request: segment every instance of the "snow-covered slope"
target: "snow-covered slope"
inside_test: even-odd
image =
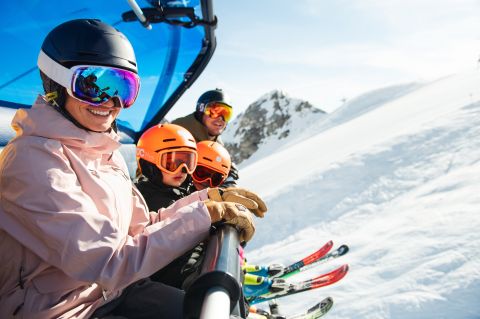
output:
[[[354,119],[375,109],[389,102],[399,98],[421,87],[424,84],[418,83],[407,83],[385,87],[365,93],[347,102],[341,107],[326,116],[319,121],[313,123],[309,128],[305,130],[294,139],[292,140],[295,142],[300,139],[304,139],[310,137],[330,128]]]
[[[343,258],[305,274],[310,275],[327,270],[340,263],[348,262],[352,269],[341,282],[330,287],[278,300],[285,313],[290,314],[309,306],[326,295],[331,295],[337,303],[327,318],[452,318],[467,319],[480,318],[480,217],[480,94],[480,75],[478,71],[448,77],[421,87],[354,118],[345,108],[342,113],[349,119],[295,145],[252,163],[241,170],[241,185],[258,192],[267,202],[270,209],[265,219],[256,221],[257,233],[247,248],[247,257],[251,263],[290,262],[314,250],[325,241],[333,239],[337,245],[348,243],[352,251]]]

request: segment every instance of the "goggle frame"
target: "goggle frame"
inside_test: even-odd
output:
[[[47,75],[51,79],[65,88],[68,94],[72,97],[80,101],[95,106],[103,105],[109,98],[117,98],[120,102],[122,108],[129,108],[135,101],[137,99],[140,88],[140,77],[135,73],[128,70],[108,66],[94,65],[76,65],[70,68],[65,67],[52,59],[41,50],[39,54],[38,61],[39,69]],[[79,78],[78,71],[88,69],[86,68],[99,70],[103,75],[105,71],[112,71],[116,72],[120,75],[127,75],[131,80],[127,81],[130,93],[132,83],[134,87],[133,94],[129,94],[128,98],[119,94],[109,95],[107,93],[108,99],[97,102],[86,99],[76,93],[77,82],[75,81]],[[105,90],[110,89],[109,87],[102,92],[103,94]],[[118,92],[118,87],[116,91]]]
[[[136,156],[156,165],[162,172],[169,174],[177,174],[183,167],[188,174],[192,175],[196,168],[197,164],[198,157],[197,153],[194,149],[186,147],[180,147],[178,148],[174,148],[166,149],[158,151],[151,151],[147,149],[143,148],[137,148]],[[183,152],[192,154],[194,156],[193,163],[188,164],[184,162],[176,167],[173,172],[162,165],[162,156],[168,154],[177,152]]]

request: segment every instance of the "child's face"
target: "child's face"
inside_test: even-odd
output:
[[[174,174],[168,174],[164,172],[162,172],[162,176],[163,176],[162,182],[166,185],[173,187],[178,187],[185,181],[187,177],[187,173],[182,171],[184,170],[183,169],[178,172]]]

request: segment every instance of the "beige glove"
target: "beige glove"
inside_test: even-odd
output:
[[[254,226],[250,211],[246,207],[242,205],[237,203],[225,202],[219,202],[208,200],[204,201],[204,202],[210,214],[212,224],[213,223],[223,221],[228,224],[236,225],[241,230],[240,239],[242,241],[248,241],[252,238],[255,231],[255,226]]]
[[[266,204],[264,202],[259,196],[252,192],[242,188],[230,187],[225,189],[213,188],[209,188],[208,192],[208,196],[211,200],[219,202],[223,201],[228,202],[232,202],[242,204],[258,217],[263,218],[267,210]]]

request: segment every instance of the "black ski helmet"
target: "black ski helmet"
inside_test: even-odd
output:
[[[68,68],[77,65],[96,65],[109,66],[124,69],[138,73],[136,60],[132,46],[129,41],[123,34],[113,27],[96,19],[79,19],[64,22],[51,30],[44,40],[41,50],[51,58],[62,65]]]
[[[131,71],[138,74],[137,64],[133,48],[128,39],[120,32],[113,27],[97,19],[77,19],[65,22],[57,26],[48,33],[43,42],[41,49],[46,55],[59,64],[67,68],[77,65],[97,65],[114,67]],[[64,108],[67,93],[65,88],[51,79],[46,72],[40,68],[40,73],[44,90],[47,98],[62,114],[76,125],[85,129]]]
[[[196,113],[200,115],[201,113],[202,115],[205,110],[205,106],[209,103],[214,102],[220,102],[227,105],[231,108],[232,108],[230,104],[230,99],[228,96],[222,89],[216,88],[217,89],[207,91],[202,94],[199,98],[197,102],[196,109]]]

